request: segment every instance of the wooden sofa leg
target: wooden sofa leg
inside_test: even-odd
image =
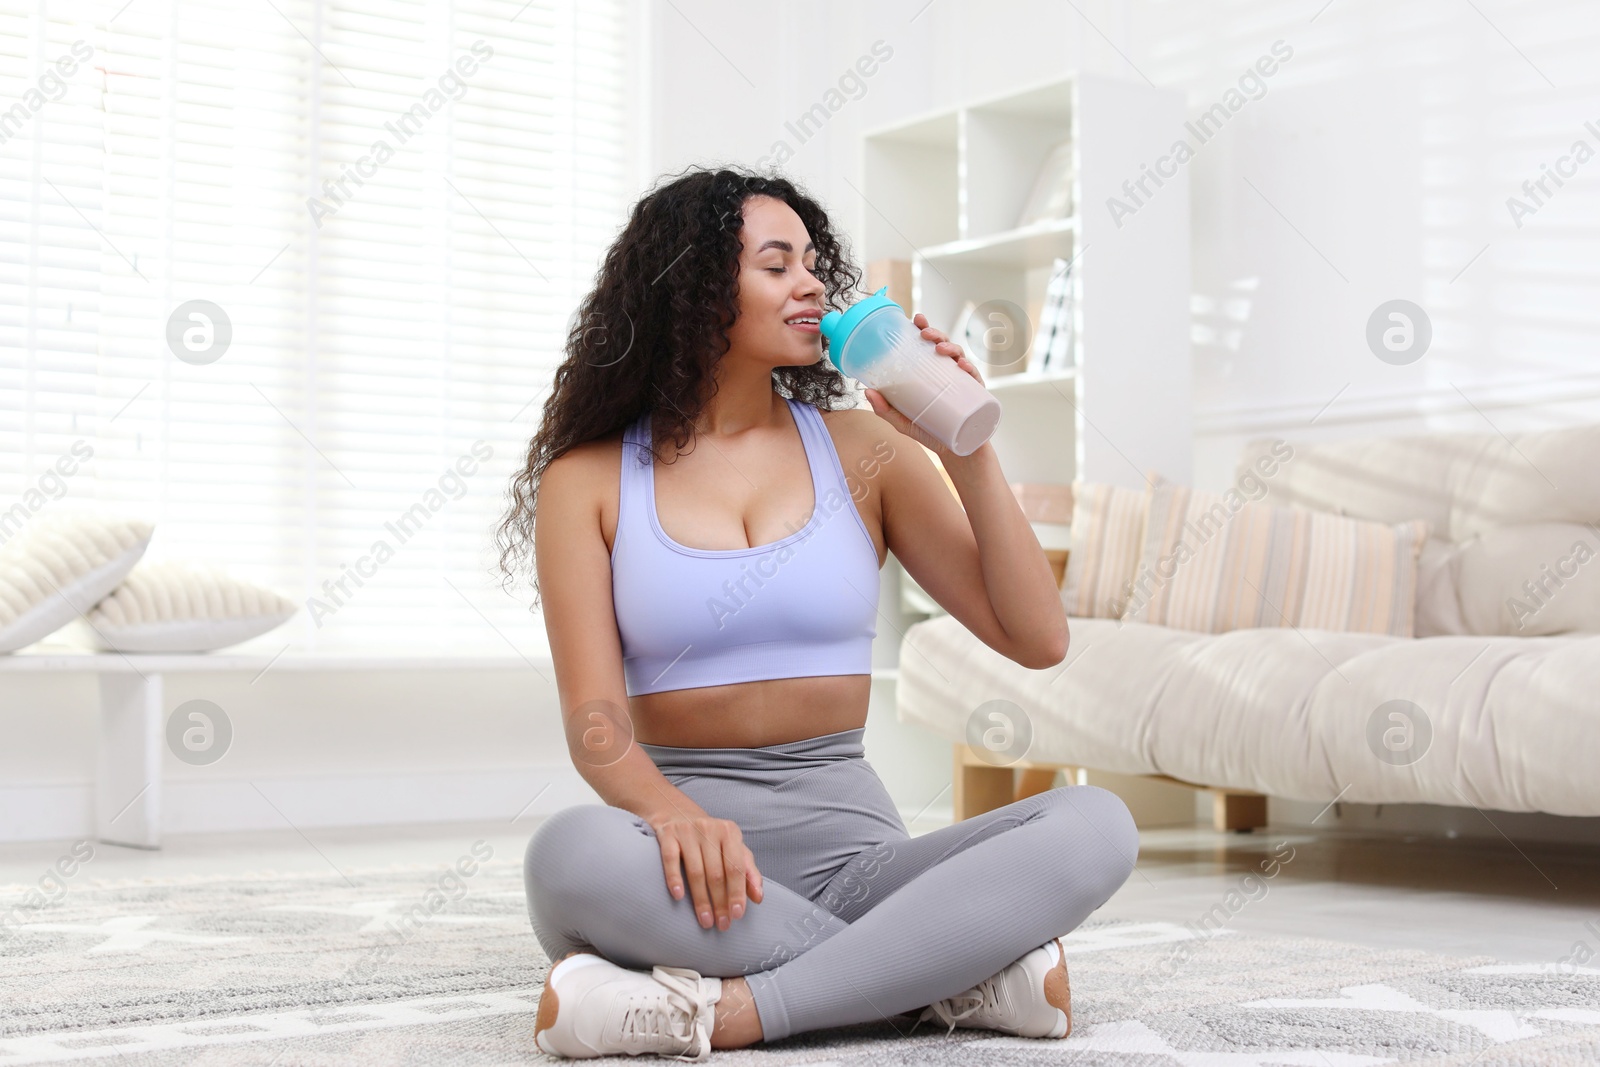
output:
[[[994,766],[982,763],[970,764],[966,761],[967,748],[965,744],[953,744],[953,820],[958,822],[1006,805],[1013,801],[1015,772],[1011,766]]]
[[[1214,828],[1219,831],[1249,832],[1267,826],[1267,797],[1261,794],[1233,792],[1222,790],[1212,790],[1213,800],[1213,818]]]
[[[1020,800],[1045,792],[1054,787],[1057,770],[1053,768],[1049,769],[1027,768],[1020,771],[1016,777],[1016,783],[1013,795],[1013,801]]]

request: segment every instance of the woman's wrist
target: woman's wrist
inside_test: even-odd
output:
[[[940,459],[951,479],[959,484],[964,479],[969,479],[976,475],[980,475],[991,467],[998,470],[998,458],[991,442],[987,441],[967,456],[959,456],[947,450],[939,452]]]
[[[657,785],[659,803],[651,806],[642,817],[653,826],[661,825],[676,819],[692,820],[711,817],[702,808],[663,776],[663,781]]]

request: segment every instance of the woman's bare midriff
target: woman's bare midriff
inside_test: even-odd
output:
[[[866,724],[871,678],[867,674],[773,679],[646,694],[629,699],[635,741],[677,747],[764,747],[862,727]]]

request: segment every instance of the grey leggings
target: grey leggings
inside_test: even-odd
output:
[[[663,775],[712,816],[736,821],[763,877],[764,898],[723,931],[699,926],[690,893],[675,901],[667,889],[657,837],[645,819],[621,808],[588,803],[559,810],[537,827],[525,854],[525,882],[533,931],[552,961],[573,950],[592,951],[621,966],[646,970],[657,964],[689,967],[706,976],[747,978],[766,1042],[824,1027],[848,1025],[901,1014],[966,990],[1050,939],[1073,930],[1121,886],[1133,869],[1139,843],[1132,818],[1116,795],[1091,785],[1057,788],[913,838],[875,771],[863,757],[862,728],[762,748],[685,748],[641,744]]]

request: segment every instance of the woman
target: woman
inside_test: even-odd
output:
[[[1060,936],[1074,928],[1128,878],[1138,847],[1131,817],[1113,794],[1090,786],[1061,787],[913,839],[863,751],[880,568],[889,552],[950,613],[989,646],[1032,670],[1062,662],[1068,627],[1051,569],[988,444],[966,457],[935,448],[962,499],[958,504],[914,437],[920,432],[875,390],[865,391],[872,409],[830,410],[848,391],[824,355],[817,319],[856,293],[861,280],[824,210],[787,180],[732,170],[688,170],[638,202],[582,304],[500,533],[502,566],[533,551],[572,758],[605,803],[563,808],[538,827],[524,859],[530,923],[552,962],[534,1028],[540,1050],[573,1058],[650,1052],[692,1059],[809,1030],[907,1014],[1024,1036],[1065,1037],[1071,1023]],[[918,314],[914,321],[942,354],[983,382],[964,352]]]

